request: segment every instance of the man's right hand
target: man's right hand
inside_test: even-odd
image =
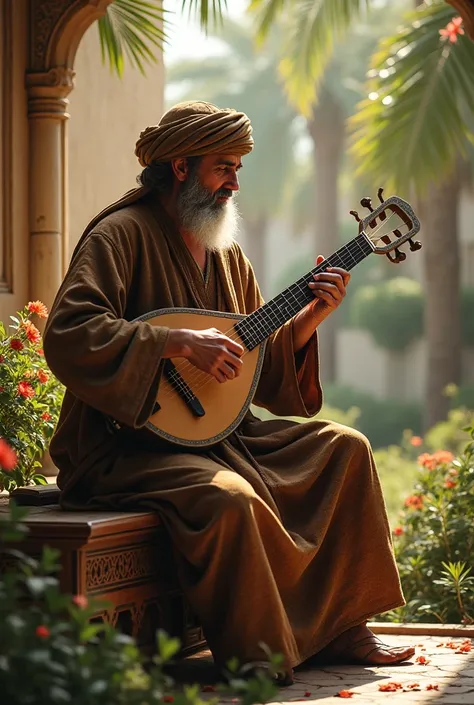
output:
[[[229,379],[233,379],[239,375],[243,364],[241,358],[245,349],[238,343],[214,328],[205,330],[177,329],[170,329],[167,344],[163,354],[164,358],[183,357],[200,370],[214,376],[216,380],[222,383]]]

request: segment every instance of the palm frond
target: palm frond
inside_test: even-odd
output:
[[[308,115],[317,95],[317,89],[333,52],[336,41],[340,40],[355,21],[366,14],[374,4],[374,0],[252,0],[250,7],[256,13],[260,37],[265,36],[279,14],[284,14],[289,29],[286,44],[282,53],[284,57],[280,66],[289,99],[303,114]]]
[[[431,180],[444,177],[465,152],[466,140],[472,134],[464,115],[474,112],[474,46],[465,36],[459,36],[455,44],[442,41],[438,32],[454,17],[453,9],[441,2],[437,2],[407,16],[407,24],[399,33],[382,41],[378,50],[374,56],[368,90],[369,97],[362,102],[357,113],[351,121],[353,132],[352,152],[360,164],[359,171],[406,193],[413,185],[420,193]]]
[[[222,24],[223,10],[227,8],[227,0],[182,0],[181,10],[184,11],[187,7],[190,15],[193,13],[199,18],[201,29],[207,31],[211,23],[211,16],[214,25]]]
[[[126,55],[132,66],[138,68],[141,73],[145,72],[144,65],[155,63],[162,52],[163,46],[167,39],[163,26],[165,15],[167,11],[163,9],[161,0],[116,0],[107,7],[105,16],[98,20],[98,27],[102,58],[103,62],[107,61],[111,70],[121,77],[124,69],[124,56]]]

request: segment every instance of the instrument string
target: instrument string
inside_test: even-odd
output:
[[[182,395],[186,400],[190,401],[197,392],[210,382],[217,381],[213,375],[198,369],[191,362],[187,361],[178,369],[174,370],[167,375],[166,379],[170,384],[170,388],[165,390],[161,396],[162,402],[167,398],[172,397],[176,390],[180,391]],[[312,300],[306,298],[306,291],[311,291],[307,285],[310,280],[304,279],[309,275],[305,275],[292,285],[289,289],[297,288],[298,296],[303,293],[304,301],[300,302],[296,296],[291,292],[295,303],[301,308]],[[351,268],[361,261],[354,258],[352,253],[360,255],[362,249],[360,244],[354,239],[339,249],[345,252],[347,252],[353,261]],[[340,264],[347,266],[337,252],[324,261],[310,272],[311,275],[319,273],[329,266],[331,266],[330,261],[335,255],[341,260]],[[243,344],[237,330],[235,330],[235,324],[222,334],[236,342]],[[397,214],[393,212],[373,231],[373,235],[386,226],[388,220]],[[184,384],[180,376],[190,368],[194,370]],[[282,292],[269,303],[275,305],[276,300],[286,292]],[[251,351],[244,346],[244,351],[240,358],[241,359]],[[306,285],[304,290],[300,285],[300,281]],[[280,313],[284,313],[279,307],[277,302],[276,305]],[[248,316],[255,315],[260,309],[258,309]],[[364,257],[370,254],[362,252]],[[275,313],[269,308],[268,313]],[[263,320],[261,323],[257,321],[258,325],[263,325]],[[246,330],[246,335],[250,332]],[[268,311],[265,311],[265,317]],[[191,390],[191,383],[193,387]]]

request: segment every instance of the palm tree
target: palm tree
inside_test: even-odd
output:
[[[462,165],[468,154],[468,139],[473,133],[468,115],[474,111],[474,44],[460,34],[453,43],[442,41],[439,32],[452,20],[453,10],[440,0],[435,0],[431,6],[424,6],[408,16],[405,28],[395,36],[385,38],[372,62],[373,77],[369,84],[369,98],[364,101],[354,119],[355,137],[354,151],[364,172],[392,182],[393,186],[407,194],[414,190],[420,199],[420,209],[426,235],[424,239],[424,274],[426,298],[425,317],[425,331],[428,343],[427,363],[428,375],[425,397],[425,423],[427,427],[446,416],[449,402],[443,391],[449,383],[459,383],[461,379],[460,264],[460,251],[458,225],[458,207],[462,184]]]
[[[442,392],[446,384],[460,378],[459,255],[457,208],[460,193],[459,164],[466,149],[467,111],[473,111],[473,61],[474,45],[461,35],[456,43],[441,43],[439,32],[454,17],[452,8],[440,0],[433,0],[430,7],[422,8],[408,20],[405,31],[386,40],[374,58],[372,71],[375,75],[369,90],[372,97],[379,95],[379,99],[365,101],[355,122],[357,140],[355,152],[361,163],[361,171],[383,181],[387,178],[406,192],[429,193],[421,202],[426,235],[424,251],[425,288],[427,296],[425,328],[428,345],[428,377],[425,395],[426,426],[446,416],[448,400]],[[289,38],[288,57],[283,60],[282,71],[288,78],[290,95],[301,96],[301,108],[306,111],[317,96],[322,74],[334,45],[334,38],[343,34],[353,22],[374,5],[373,0],[321,0],[314,2],[295,0],[291,4],[275,0],[253,0],[252,7],[260,13],[260,31],[264,34],[280,11],[291,8],[294,29]],[[440,287],[440,275],[446,284]],[[298,93],[305,84],[306,90]]]
[[[300,131],[296,122],[297,112],[291,108],[286,100],[276,71],[278,51],[281,39],[277,30],[273,33],[265,51],[258,50],[246,24],[227,19],[223,28],[210,33],[223,44],[226,55],[204,59],[182,61],[168,67],[167,72],[168,85],[181,90],[181,100],[191,93],[219,105],[233,105],[251,116],[255,143],[254,151],[246,156],[242,173],[239,206],[244,222],[246,237],[246,251],[254,267],[263,291],[267,293],[265,274],[265,241],[270,222],[276,216],[280,215],[287,185],[295,169],[295,145]]]

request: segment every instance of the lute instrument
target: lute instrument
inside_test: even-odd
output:
[[[361,219],[356,211],[349,211],[359,223],[357,236],[278,295],[249,315],[185,308],[161,309],[147,313],[136,320],[173,329],[182,328],[200,330],[215,328],[240,343],[244,348],[243,365],[239,376],[222,384],[211,375],[200,370],[183,358],[165,360],[154,410],[146,425],[146,429],[157,436],[176,445],[199,448],[210,446],[224,439],[238,427],[253,400],[262,369],[266,339],[315,298],[308,285],[314,275],[335,266],[350,270],[371,254],[386,255],[392,263],[403,262],[407,255],[399,247],[407,241],[412,252],[421,249],[421,242],[412,239],[420,230],[420,223],[409,203],[396,196],[383,200],[383,189],[378,190],[380,205],[373,209],[369,198],[362,199],[360,204],[370,210],[370,214]]]

